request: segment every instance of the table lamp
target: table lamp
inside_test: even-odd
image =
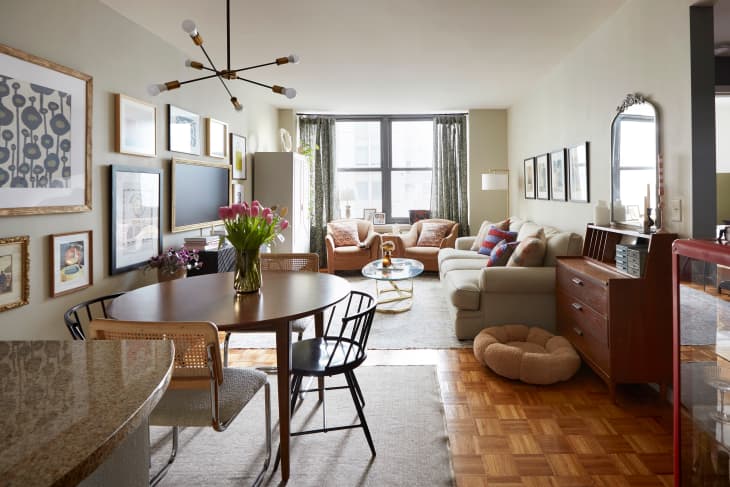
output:
[[[351,204],[350,206],[351,201],[355,199],[355,193],[354,189],[350,187],[347,187],[342,189],[340,193],[340,198],[345,204],[345,218],[351,218]]]

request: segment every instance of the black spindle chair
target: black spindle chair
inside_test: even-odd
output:
[[[85,340],[86,336],[84,330],[84,326],[88,327],[88,325],[93,319],[104,318],[109,318],[107,307],[110,301],[124,294],[124,292],[120,292],[112,294],[98,297],[75,305],[67,310],[64,314],[64,321],[71,335],[74,340]]]

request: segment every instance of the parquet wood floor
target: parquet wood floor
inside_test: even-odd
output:
[[[458,487],[508,487],[517,486],[540,487],[574,487],[673,486],[671,406],[660,399],[658,393],[646,386],[618,386],[616,404],[610,400],[605,384],[586,366],[571,381],[549,386],[533,386],[501,378],[479,365],[470,349],[452,350],[371,350],[365,365],[436,365],[446,417],[453,465]],[[231,354],[231,364],[253,366],[275,364],[274,350],[234,350]]]

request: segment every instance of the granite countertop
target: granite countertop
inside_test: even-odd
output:
[[[168,341],[0,341],[0,477],[2,485],[76,485],[96,469],[125,437],[144,422],[167,388],[172,372],[173,346]]]

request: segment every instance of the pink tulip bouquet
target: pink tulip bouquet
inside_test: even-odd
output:
[[[287,212],[286,208],[279,209],[275,206],[271,208],[264,207],[255,199],[250,205],[246,202],[219,208],[219,216],[224,222],[227,235],[221,241],[221,246],[226,239],[238,250],[258,250],[261,245],[272,243],[288,226],[288,221],[283,218]]]

